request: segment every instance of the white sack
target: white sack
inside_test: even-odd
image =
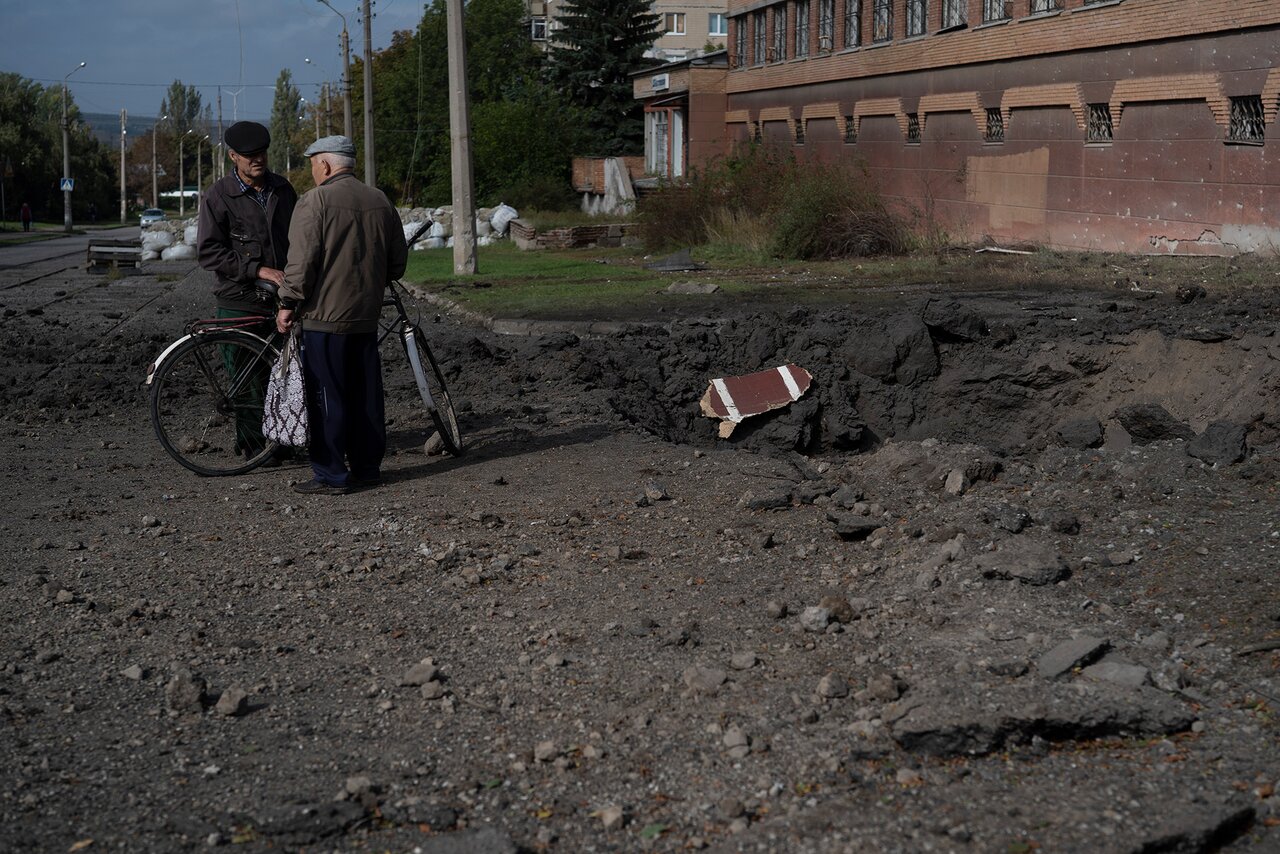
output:
[[[198,228],[196,225],[189,225],[184,229],[183,238],[184,243],[191,246],[195,246],[197,242]]]
[[[499,235],[505,235],[510,221],[515,219],[519,216],[517,210],[505,204],[500,204],[494,211],[491,217],[491,224],[495,233]]]
[[[160,256],[162,260],[168,261],[177,260],[195,260],[197,256],[196,247],[182,243],[165,248],[162,252]]]

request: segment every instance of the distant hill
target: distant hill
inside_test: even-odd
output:
[[[95,137],[111,148],[118,149],[120,133],[120,118],[118,113],[80,113],[81,117],[91,129]],[[126,124],[128,137],[134,137],[144,134],[150,130],[155,122],[155,118],[129,115]]]

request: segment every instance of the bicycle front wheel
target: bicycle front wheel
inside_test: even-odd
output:
[[[455,411],[440,368],[426,341],[425,336],[418,326],[410,326],[403,332],[403,341],[419,393],[436,427],[445,449],[454,456],[462,454],[463,444]]]
[[[195,473],[207,476],[241,475],[266,461],[278,446],[262,437],[263,404],[269,373],[279,353],[270,342],[248,332],[229,330],[191,336],[157,366],[151,385],[151,416],[156,435],[167,452],[178,462]]]

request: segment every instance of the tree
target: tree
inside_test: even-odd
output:
[[[656,39],[660,16],[651,12],[650,0],[564,0],[558,20],[562,27],[556,34],[551,53],[551,77],[573,102],[586,110],[594,151],[585,153],[608,155],[638,152],[643,146],[642,106],[634,99],[630,74],[645,64],[644,53]]]
[[[277,79],[270,121],[271,141],[268,151],[268,161],[271,169],[282,173],[300,165],[302,148],[299,144],[301,129],[299,118],[301,97],[298,88],[293,85],[290,69],[282,69]]]

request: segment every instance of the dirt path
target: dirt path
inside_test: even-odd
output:
[[[503,338],[442,322],[430,326],[462,402],[470,450],[463,458],[428,457],[398,355],[386,353],[392,448],[385,487],[338,498],[301,498],[288,485],[310,475],[301,464],[229,479],[196,479],[166,457],[150,431],[142,382],[148,360],[208,305],[201,274],[172,263],[111,283],[51,262],[0,271],[0,446],[9,469],[0,679],[0,816],[5,850],[174,850],[236,844],[251,850],[408,850],[1179,851],[1276,850],[1280,652],[1262,647],[1280,637],[1275,396],[1278,352],[1272,303],[1040,294],[972,294],[938,314],[921,301],[858,314],[811,310],[588,340]],[[718,445],[695,406],[707,378],[791,359],[810,368],[817,381],[812,400]],[[1183,439],[1131,445],[1112,412],[1151,398],[1200,434],[1216,419],[1249,427],[1249,459],[1213,467],[1190,455]],[[1108,443],[1074,450],[1052,436],[1064,417],[1101,416]]]

